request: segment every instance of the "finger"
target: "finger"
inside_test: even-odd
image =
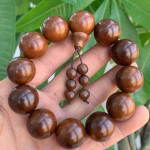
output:
[[[81,120],[91,112],[99,105],[105,101],[110,95],[118,90],[118,88],[115,81],[116,74],[118,71],[122,66],[116,66],[106,73],[100,78],[95,81],[86,88],[87,89],[90,91],[90,96],[88,100],[91,103],[87,104],[84,102],[78,97],[72,101],[70,105],[66,104],[63,108],[66,113],[70,115],[70,117],[74,117]],[[133,65],[136,66],[135,62]]]
[[[82,57],[83,63],[87,64],[89,69],[88,73],[86,74],[90,77],[91,77],[103,66],[110,60],[110,47],[104,47],[99,45],[95,45],[95,46],[82,55]],[[65,99],[64,95],[64,91],[66,90],[65,84],[67,80],[66,74],[66,70],[70,67],[70,64],[62,70],[46,87],[41,91],[43,91],[52,99],[55,101],[59,101],[57,102],[59,103]],[[75,69],[80,62],[79,58],[77,59],[76,59],[74,63],[74,64]],[[75,80],[76,80],[78,85],[77,86],[76,91],[79,87],[78,80],[79,75],[78,76]]]

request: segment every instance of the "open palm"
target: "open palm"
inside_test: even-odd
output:
[[[52,111],[55,115],[58,123],[59,123],[66,118],[71,117],[76,118],[81,120],[91,112],[99,105],[106,100],[109,95],[117,91],[117,87],[115,83],[115,77],[116,73],[121,66],[117,66],[112,69],[105,74],[87,87],[90,91],[91,95],[89,99],[90,104],[87,104],[81,100],[77,97],[72,101],[70,105],[66,105],[62,108],[60,108],[59,103],[65,99],[64,95],[65,87],[65,83],[67,79],[66,74],[66,69],[71,66],[69,65],[62,70],[50,83],[39,92],[40,99],[39,103],[38,108],[46,108]],[[54,135],[44,140],[39,140],[35,139],[28,134],[26,127],[26,122],[27,116],[22,116],[15,113],[9,108],[8,103],[8,96],[10,92],[16,85],[11,82],[8,78],[7,78],[0,82],[0,149],[3,150],[64,150],[57,143]],[[50,45],[45,55],[38,59],[35,59],[34,61],[36,68],[36,74],[33,80],[30,84],[31,86],[36,87],[46,80],[64,63],[73,55],[74,49],[72,41],[69,37],[68,39],[58,43]],[[77,149],[84,150],[103,150],[112,145],[126,136],[135,131],[141,127],[147,122],[149,118],[149,114],[147,110],[144,106],[137,106],[133,117],[126,121],[122,122],[116,122],[116,128],[114,133],[111,139],[106,142],[101,143],[93,141],[87,137],[83,145]],[[88,65],[89,69],[88,76],[90,77],[94,75],[98,70],[110,60],[110,47],[103,47],[99,45],[95,45],[95,46],[85,53],[84,53],[82,57],[84,62]],[[79,63],[79,60],[77,59],[74,64],[76,67]],[[78,80],[78,77],[75,79]],[[80,86],[76,86],[79,88]]]

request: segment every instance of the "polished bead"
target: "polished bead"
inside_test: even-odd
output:
[[[89,98],[90,94],[90,92],[86,89],[81,89],[79,92],[79,97],[83,100],[87,100]]]
[[[95,21],[93,15],[87,11],[83,10],[80,10],[76,12],[71,16],[69,23],[70,30],[73,32],[83,32],[87,34],[87,35],[91,34],[91,33],[93,30],[95,25]]]
[[[73,118],[70,118],[66,119],[60,123],[56,129],[55,135],[56,133],[56,138],[58,142],[60,145],[61,146],[66,149],[73,149],[79,147],[84,141],[86,136],[86,132],[84,127],[82,123],[78,120]]]
[[[79,83],[84,86],[88,85],[89,83],[89,77],[86,75],[81,75],[79,78]]]
[[[66,74],[69,79],[73,79],[77,76],[77,72],[75,68],[69,68],[68,70],[67,68]]]
[[[85,64],[82,63],[78,65],[77,68],[77,72],[82,75],[85,75],[88,71],[88,66]]]
[[[139,53],[138,47],[136,45],[133,41],[126,39],[122,39],[124,40],[121,40],[115,43],[112,48],[112,58],[118,65],[122,65],[125,66],[129,65],[135,61],[138,57]]]
[[[16,58],[15,58],[8,64],[7,71],[8,78],[13,82],[17,84],[23,84],[27,83],[31,81],[35,75],[35,66],[33,62],[31,62],[33,61],[29,59],[24,57],[18,57]]]
[[[113,120],[107,113],[101,112],[95,112],[89,116],[86,122],[86,132],[89,136],[92,139],[96,141],[101,142],[108,140],[112,135],[114,131],[115,127],[115,124]]]
[[[76,94],[74,91],[67,90],[66,92],[65,90],[65,96],[67,100],[73,100],[75,98]]]
[[[21,39],[19,45],[19,47],[21,51],[24,55],[26,57],[32,59],[37,58],[45,54],[46,51],[48,46],[47,41],[43,35],[37,32],[29,32],[25,34],[24,34]]]
[[[71,80],[67,80],[66,85],[66,87],[70,90],[71,90],[75,89],[77,85],[75,80],[69,79]]]
[[[32,87],[28,85],[21,85],[19,86],[18,86],[10,93],[8,101],[10,108],[15,112],[19,114],[27,114],[31,112],[37,107],[39,100],[39,96],[37,90]]]
[[[57,125],[56,118],[54,114],[52,113],[54,112],[52,112],[47,109],[36,109],[38,110],[34,110],[29,116],[27,122],[27,129],[31,136],[33,136],[35,138],[39,139],[43,139],[47,138],[53,134]]]
[[[115,21],[111,19],[104,19],[102,20],[95,26],[94,30],[94,34],[95,38],[99,44],[104,45],[110,45],[114,43],[116,41],[117,41],[120,35],[120,28],[116,21]]]
[[[67,22],[62,17],[56,16],[51,16],[47,18],[44,22],[42,26],[42,32],[46,39],[52,42],[57,42],[65,39],[68,35],[69,31],[69,27]]]
[[[132,98],[129,94],[122,92],[118,92],[113,94],[108,98],[107,102],[106,107],[107,105],[107,110],[110,116],[114,119],[118,121],[123,121],[129,119],[133,114],[135,110],[135,104]]]
[[[133,93],[137,91],[142,87],[144,80],[142,72],[136,67],[132,66],[126,66],[122,68],[117,72],[116,77],[116,83],[117,85],[120,89],[121,90],[124,92],[129,93]]]

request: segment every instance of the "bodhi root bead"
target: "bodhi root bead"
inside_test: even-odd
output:
[[[67,68],[66,74],[69,79],[73,79],[77,76],[77,72],[75,68],[69,68],[68,70]]]
[[[48,46],[47,41],[43,35],[37,32],[29,32],[25,34],[24,34],[21,39],[19,45],[19,47],[21,51],[24,55],[26,57],[31,59],[40,57],[41,56],[46,52]]]
[[[66,119],[60,123],[56,129],[55,134],[56,134],[56,138],[58,142],[60,145],[61,146],[66,149],[73,149],[79,147],[84,141],[86,136],[86,132],[84,126],[81,122],[81,121],[78,120],[73,118],[69,118],[67,119]]]
[[[120,28],[117,22],[111,19],[104,19],[102,20],[95,26],[94,30],[94,34],[95,38],[99,44],[104,45],[110,45],[114,43],[116,41],[117,41],[120,35]]]
[[[66,87],[70,90],[72,90],[76,88],[76,81],[71,79],[72,80],[67,80],[66,85]]]
[[[37,90],[32,87],[28,85],[19,85],[21,86],[17,86],[10,94],[8,100],[9,105],[11,109],[15,112],[19,114],[23,114],[23,115],[27,114],[31,112],[37,107],[39,100],[39,96]]]
[[[81,89],[79,92],[79,97],[83,100],[87,100],[89,98],[90,94],[90,92],[86,89]]]
[[[112,48],[112,58],[117,64],[125,66],[129,65],[135,61],[138,57],[139,53],[138,47],[136,45],[133,41],[126,39],[122,39],[124,40],[121,40],[115,43]]]
[[[27,129],[31,136],[33,136],[35,138],[39,139],[43,139],[47,138],[53,134],[57,125],[56,118],[54,114],[50,111],[46,109],[36,109],[38,110],[34,110],[29,116],[27,122]]]
[[[42,32],[46,39],[52,42],[57,42],[63,40],[68,36],[69,32],[69,28],[68,24],[62,17],[56,16],[51,16],[47,18],[44,22],[42,26]]]
[[[95,112],[90,115],[86,121],[86,132],[90,138],[96,141],[101,142],[108,140],[112,135],[114,131],[115,127],[115,124],[113,120],[107,113],[101,112]]]
[[[79,78],[79,83],[83,86],[85,86],[89,84],[89,77],[86,75],[81,75]]]
[[[118,121],[123,121],[129,119],[133,114],[135,110],[135,104],[132,98],[129,94],[122,92],[119,92],[112,94],[109,98],[108,97],[107,104],[106,103],[107,110],[110,116],[114,119]]]
[[[82,75],[85,75],[88,71],[88,66],[85,64],[82,63],[78,65],[77,68],[77,72]]]
[[[126,66],[122,68],[117,72],[116,77],[116,83],[120,90],[122,90],[124,92],[129,93],[133,93],[137,91],[142,87],[144,80],[142,72],[136,67],[132,66]]]
[[[36,73],[34,62],[33,64],[32,60],[29,59],[24,57],[19,57],[15,58],[8,64],[7,71],[8,78],[13,82],[17,84],[23,84],[27,83],[31,81],[35,75],[35,71]]]
[[[65,92],[65,96],[68,101],[69,99],[69,101],[74,99],[76,95],[76,93],[74,91],[68,90],[66,91]]]

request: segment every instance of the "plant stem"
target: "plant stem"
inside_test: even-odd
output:
[[[128,139],[127,137],[118,142],[118,150],[131,150]]]
[[[131,150],[137,150],[136,143],[135,138],[136,140],[135,135],[135,133],[131,134],[128,136],[128,138]]]

